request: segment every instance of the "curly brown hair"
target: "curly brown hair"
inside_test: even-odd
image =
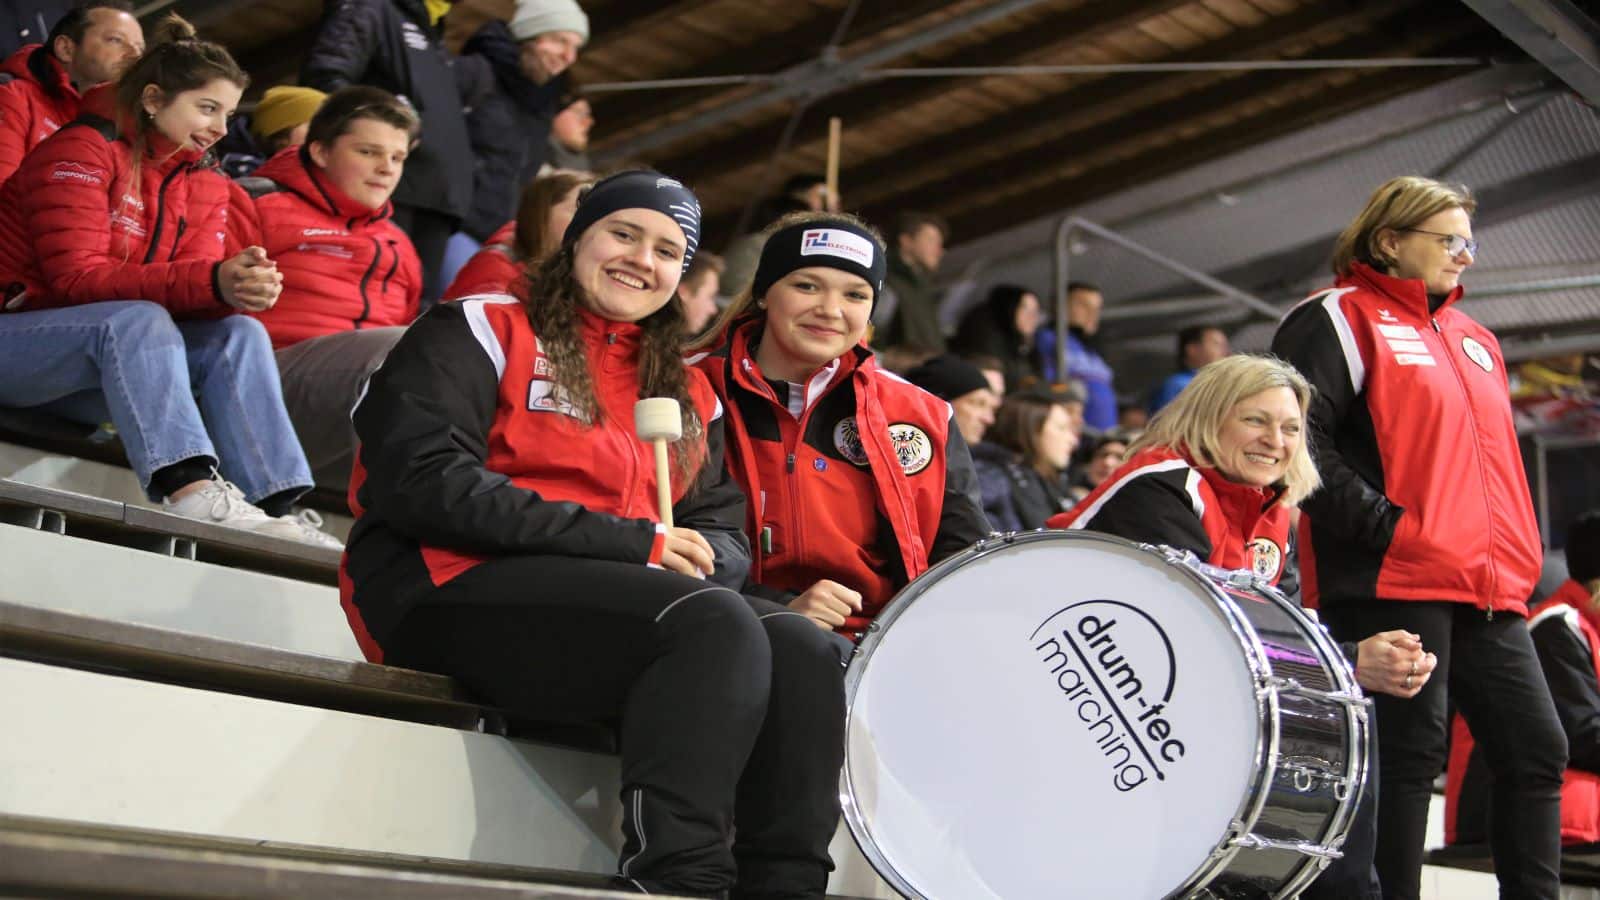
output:
[[[585,291],[574,275],[574,250],[569,244],[539,261],[532,261],[524,275],[528,287],[521,297],[530,323],[550,363],[556,388],[591,427],[604,412],[595,391],[586,347],[580,333],[579,312]],[[705,457],[705,431],[689,390],[689,375],[679,349],[687,337],[687,327],[678,293],[674,290],[665,306],[638,322],[643,331],[640,350],[638,398],[669,397],[679,402],[682,419],[682,439],[671,445],[670,454],[677,473],[689,487]],[[623,412],[625,422],[631,412]]]

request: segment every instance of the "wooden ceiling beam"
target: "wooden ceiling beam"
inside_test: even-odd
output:
[[[1036,146],[1086,129],[1114,114],[1122,115],[1179,94],[1191,92],[1231,77],[1228,73],[1208,74],[1183,73],[1170,75],[1110,76],[1008,111],[958,131],[936,135],[865,164],[846,168],[841,179],[842,190],[853,206],[865,207],[964,170],[982,166],[1004,147]],[[1323,5],[1314,5],[1235,33],[1223,39],[1155,61],[1182,62],[1278,59],[1305,56],[1291,53],[1300,45],[1311,44],[1313,53],[1353,29],[1370,27],[1375,20],[1392,19],[1395,13],[1417,5],[1421,0],[1398,0],[1391,8],[1369,7],[1331,18]]]
[[[1181,130],[1223,113],[1246,97],[1276,100],[1250,116],[1206,129],[1182,141],[1134,151],[1108,144],[1101,165],[1044,181],[1030,176],[1059,166],[1060,158],[1028,164],[1018,159],[1002,164],[1029,184],[1028,190],[962,206],[952,214],[952,230],[959,241],[1011,227],[1020,222],[1067,210],[1094,199],[1296,131],[1448,77],[1442,69],[1413,69],[1394,72],[1371,70],[1335,87],[1328,72],[1297,76],[1273,88],[1263,79],[1219,85],[1190,108],[1154,109],[1126,125],[1132,128]],[[994,194],[995,182],[969,177],[952,184],[945,196],[971,196],[972,190]],[[927,193],[897,198],[897,209],[937,208],[937,195]],[[1449,53],[1481,50],[1483,45],[1471,39],[1450,46]]]
[[[1094,0],[1020,30],[925,63],[934,66],[977,66],[997,63],[1022,64],[1050,58],[1071,47],[1082,46],[1185,4],[1190,0]],[[847,109],[850,121],[864,123],[944,94],[972,79],[953,78],[949,79],[901,79],[867,83],[832,96],[812,107],[806,114],[800,133],[819,133],[828,114]],[[656,156],[658,166],[692,185],[766,160],[781,139],[786,122],[776,120],[767,125],[741,131],[719,140],[689,147],[677,154]]]
[[[658,78],[720,77],[781,71],[816,57],[837,30],[838,13],[819,15],[784,33],[760,37],[755,44],[735,47],[682,70],[659,73]],[[677,89],[595,94],[591,98],[598,124],[607,132],[603,140],[594,142],[597,150],[628,139],[634,132],[629,123],[669,117],[718,95],[709,89]],[[904,0],[900,2],[871,4],[856,17],[846,37],[845,47],[861,47],[887,29],[904,26],[948,9],[950,0]]]

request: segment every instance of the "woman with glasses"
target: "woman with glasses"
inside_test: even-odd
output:
[[[1304,596],[1341,641],[1398,628],[1417,634],[1438,659],[1435,674],[1412,699],[1380,695],[1374,698],[1381,765],[1376,863],[1386,897],[1417,898],[1431,785],[1446,760],[1447,699],[1466,717],[1494,777],[1490,840],[1502,897],[1558,897],[1559,804],[1567,745],[1529,636],[1526,604],[1541,569],[1541,545],[1511,415],[1504,361],[1493,333],[1460,310],[1460,275],[1477,260],[1471,218],[1476,203],[1466,189],[1419,177],[1399,177],[1380,186],[1335,244],[1336,283],[1291,309],[1274,338],[1272,350],[1298,368],[1317,389],[1309,410],[1309,441],[1323,485],[1303,503],[1300,540]]]

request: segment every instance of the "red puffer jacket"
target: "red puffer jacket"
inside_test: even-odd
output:
[[[59,307],[111,300],[143,299],[164,305],[175,318],[219,316],[233,312],[222,300],[215,273],[223,258],[227,211],[226,179],[203,164],[201,152],[177,147],[154,133],[133,185],[133,148],[109,116],[112,85],[91,90],[85,99],[85,115],[41,143],[0,191],[0,282],[7,310]]]
[[[275,306],[259,315],[277,349],[311,338],[363,328],[407,325],[418,315],[422,285],[421,264],[411,241],[392,221],[390,204],[375,210],[361,205],[344,194],[312,163],[302,147],[290,147],[272,157],[253,174],[276,183],[280,190],[256,198],[256,242],[265,248],[284,276],[283,290]]]
[[[511,294],[513,283],[524,271],[524,263],[515,258],[515,221],[501,227],[459,271],[442,297],[446,302],[477,294]]]
[[[12,80],[0,86],[0,183],[4,182],[16,171],[25,155],[46,138],[77,117],[82,100],[61,63],[42,45],[32,44],[23,47],[0,65],[0,75],[10,76]]]

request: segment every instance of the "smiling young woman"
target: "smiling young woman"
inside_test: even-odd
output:
[[[899,589],[930,566],[983,537],[990,530],[979,500],[971,459],[948,403],[881,369],[862,342],[886,269],[882,238],[859,218],[833,213],[798,212],[784,216],[769,229],[752,286],[714,322],[694,363],[714,385],[727,410],[730,468],[748,498],[747,531],[755,547],[751,578],[756,589],[825,628],[858,635]]]
[[[740,595],[749,563],[742,494],[723,468],[723,409],[703,376],[682,361],[683,319],[674,291],[698,241],[699,205],[691,191],[659,173],[635,171],[606,178],[582,196],[558,250],[530,272],[520,296],[479,296],[437,306],[410,327],[377,373],[353,417],[361,444],[351,495],[358,516],[347,556],[344,601],[354,629],[371,658],[451,675],[495,705],[538,720],[614,724],[619,727],[624,817],[618,888],[692,896],[821,897],[831,868],[827,850],[839,817],[837,779],[843,752],[843,669],[828,636],[769,601]],[[675,528],[662,524],[650,452],[634,433],[633,406],[640,397],[672,397],[681,403],[683,438],[674,445],[670,490]]]
[[[117,82],[88,92],[82,116],[38,145],[0,192],[0,290],[5,294],[0,326],[0,406],[41,407],[92,423],[113,421],[143,488],[174,513],[277,536],[336,546],[337,542],[283,513],[313,482],[284,406],[267,336],[258,321],[231,313],[269,309],[280,295],[281,275],[258,245],[228,256],[224,246],[228,183],[207,164],[206,153],[221,135],[248,79],[222,46],[196,39],[188,22],[170,18],[157,27],[150,47]]]
[[[1440,659],[1439,677],[1409,702],[1380,696],[1375,704],[1382,759],[1379,868],[1386,897],[1417,898],[1432,780],[1445,764],[1447,698],[1464,714],[1494,776],[1492,849],[1502,896],[1554,897],[1558,894],[1559,796],[1567,747],[1526,626],[1527,602],[1541,569],[1541,544],[1510,408],[1505,366],[1494,334],[1460,310],[1461,276],[1478,258],[1471,220],[1476,203],[1465,188],[1407,175],[1380,185],[1334,245],[1335,286],[1312,295],[1284,317],[1272,349],[1300,369],[1316,388],[1307,428],[1324,487],[1308,500],[1300,537],[1315,562],[1307,591],[1336,637],[1395,627],[1418,633]]]

